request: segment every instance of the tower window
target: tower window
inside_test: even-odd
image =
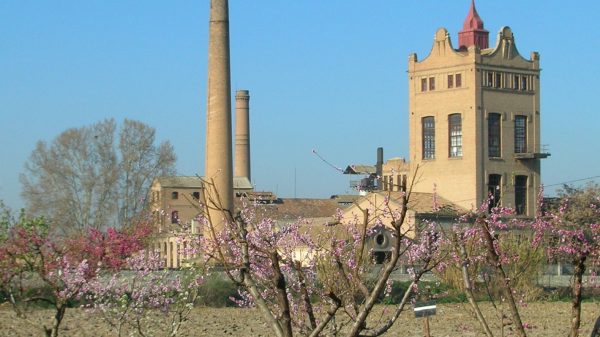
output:
[[[432,116],[422,118],[422,139],[423,155],[423,159],[435,159],[435,121],[433,116]]]
[[[500,203],[501,197],[501,175],[495,174],[490,174],[488,178],[488,198],[490,198],[489,203],[488,210],[491,211],[493,207],[497,207]]]
[[[515,210],[517,215],[525,215],[527,211],[527,183],[528,177],[523,175],[519,175],[515,177]]]
[[[455,87],[458,88],[462,86],[462,78],[461,74],[456,74],[455,77]]]
[[[174,200],[178,199],[178,192],[175,191],[171,193],[171,198]]]
[[[435,77],[430,77],[429,80],[429,90],[431,91],[435,90]]]
[[[493,73],[491,72],[487,72],[487,81],[486,86],[491,87],[492,87],[493,83]]]
[[[527,132],[526,128],[527,124],[527,116],[519,116],[515,116],[514,138],[515,146],[515,150],[514,148],[515,153],[527,153]]]
[[[449,145],[450,143],[449,152],[449,157],[462,157],[462,123],[460,114],[451,114],[449,117]]]
[[[490,113],[488,117],[488,153],[489,157],[496,158],[501,157],[501,115],[498,113]]]
[[[519,90],[520,76],[515,74],[513,78],[513,89],[518,90]]]
[[[448,75],[448,87],[449,89],[454,87],[454,75]]]
[[[527,76],[521,76],[521,90],[523,91],[527,90]]]
[[[427,91],[427,80],[426,78],[422,78],[421,81],[421,91],[423,92]]]
[[[171,214],[171,223],[174,224],[178,223],[179,219],[178,211],[173,211]]]
[[[495,78],[494,87],[499,88],[501,88],[501,85],[502,73],[498,72],[495,72],[494,75]]]
[[[193,192],[192,195],[194,199],[199,200],[200,196],[200,192]]]

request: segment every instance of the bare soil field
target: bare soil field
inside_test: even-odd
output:
[[[180,336],[272,336],[273,334],[264,322],[256,309],[224,308],[203,308],[195,308],[190,318],[181,332]],[[570,302],[536,302],[522,308],[523,321],[529,325],[528,335],[532,337],[544,337],[567,336],[569,330]],[[467,304],[440,304],[437,308],[437,315],[430,317],[430,329],[432,337],[484,336],[479,327]],[[68,309],[59,335],[64,336],[114,336],[115,332],[99,317],[86,312],[81,309]],[[0,336],[42,336],[41,331],[17,318],[8,306],[4,305],[0,307]],[[423,319],[416,319],[412,312],[405,312],[385,336],[401,336],[418,337],[423,336]],[[600,303],[584,303],[583,310],[581,337],[589,337],[595,319],[600,315]],[[482,307],[491,324],[495,336],[502,336],[500,328],[501,321],[498,317],[498,312],[488,303],[483,303]],[[372,323],[381,317],[381,311],[392,310],[392,307],[378,306],[377,311],[373,316]],[[51,311],[39,310],[35,312],[36,319],[51,317]],[[504,336],[515,336],[509,324],[504,329]],[[156,317],[157,321],[164,320],[167,325],[165,317]]]

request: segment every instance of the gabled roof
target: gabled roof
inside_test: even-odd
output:
[[[325,218],[333,216],[340,206],[335,199],[319,199],[281,198],[277,203],[266,205],[264,207],[265,215],[275,220],[295,220],[301,218],[305,219],[310,218]]]
[[[203,188],[202,177],[196,176],[163,176],[154,179],[163,187],[180,188]],[[233,184],[234,190],[242,189],[247,190],[245,189],[251,190],[253,187],[251,183],[247,177],[233,177]]]
[[[188,188],[203,188],[203,184],[201,178],[197,176],[161,176],[154,179],[163,187]]]
[[[358,164],[354,165],[350,165],[345,169],[343,173],[346,174],[372,174],[376,173],[376,167],[372,165],[367,165]]]
[[[418,214],[457,214],[465,211],[463,208],[453,203],[448,200],[434,194],[435,193],[412,192],[409,197],[408,209],[417,213]],[[399,207],[402,195],[403,192],[397,191],[375,191],[363,197],[363,198],[368,199],[379,198],[382,200],[385,198],[389,198],[391,203],[397,204]],[[437,210],[433,199],[437,205]],[[356,202],[359,203],[360,199]]]

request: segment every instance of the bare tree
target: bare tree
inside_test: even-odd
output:
[[[120,142],[116,146],[116,122],[110,119],[89,126],[69,129],[63,132],[49,144],[40,140],[31,155],[20,178],[23,187],[22,194],[31,215],[48,217],[54,229],[65,233],[87,227],[98,228],[110,225],[126,225],[132,217],[142,209],[144,197],[151,180],[156,175],[165,175],[174,173],[175,156],[173,148],[168,141],[156,147],[154,129],[140,122],[126,120],[119,134]]]
[[[119,148],[120,152],[118,198],[119,218],[119,223],[128,224],[146,204],[143,198],[153,179],[157,176],[174,175],[174,165],[176,159],[172,145],[168,142],[163,142],[155,146],[155,129],[141,122],[126,119],[119,135]]]

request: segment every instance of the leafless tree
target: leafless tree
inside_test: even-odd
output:
[[[172,145],[167,141],[155,146],[155,130],[141,122],[125,120],[118,134],[120,143],[116,144],[117,124],[111,119],[88,126],[69,129],[63,132],[49,144],[40,140],[31,155],[20,178],[23,187],[22,192],[28,210],[32,215],[48,217],[55,230],[65,233],[87,227],[98,228],[111,225],[126,225],[144,206],[143,200],[153,176],[173,174],[176,157]]]

